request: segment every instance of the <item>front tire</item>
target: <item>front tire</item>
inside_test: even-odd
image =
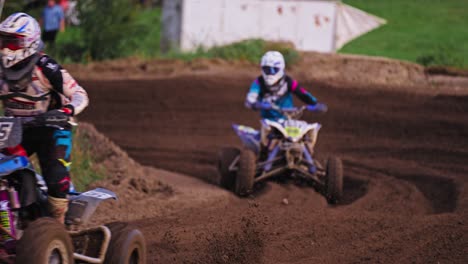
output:
[[[332,157],[327,160],[326,171],[326,193],[327,199],[330,204],[335,204],[341,199],[343,192],[343,167],[341,159],[336,157]]]
[[[246,196],[253,192],[254,181],[256,169],[256,157],[255,153],[251,150],[247,149],[241,149],[240,155],[238,169],[235,181],[235,193],[240,196]]]
[[[105,225],[109,228],[111,234],[111,238],[107,252],[105,257],[104,264],[146,264],[146,245],[145,240],[141,232],[137,229],[131,227],[128,223],[120,222],[116,222]]]
[[[29,263],[46,264],[50,263],[67,264],[74,263],[73,254],[73,247],[71,239],[64,227],[65,226],[54,219],[50,218],[39,218],[39,219],[29,224],[23,235],[17,245],[16,263]]]
[[[234,188],[236,175],[236,171],[230,171],[229,168],[236,157],[240,156],[240,150],[236,148],[229,147],[227,148],[222,148],[219,154],[218,161],[218,169],[220,176],[219,185],[224,188],[228,190],[232,190]]]

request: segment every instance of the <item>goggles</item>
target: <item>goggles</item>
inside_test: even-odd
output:
[[[15,51],[23,48],[24,46],[23,38],[21,36],[9,35],[4,35],[0,34],[0,49],[7,49]]]
[[[280,70],[280,68],[279,67],[263,66],[262,67],[262,71],[267,75],[273,75],[277,74]]]

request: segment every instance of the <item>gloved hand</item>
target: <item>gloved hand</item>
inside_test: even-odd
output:
[[[328,108],[326,104],[320,103],[318,103],[314,105],[308,105],[307,108],[308,111],[317,112],[327,112]]]
[[[43,114],[38,117],[42,123],[46,126],[56,126],[62,128],[63,128],[67,125],[70,118],[72,116],[73,110],[67,107],[63,107],[65,108],[51,110]]]
[[[254,109],[256,109],[269,110],[273,108],[272,104],[268,102],[256,102],[254,106]]]

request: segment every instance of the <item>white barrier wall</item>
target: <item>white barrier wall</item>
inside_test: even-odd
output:
[[[380,25],[381,21],[369,24],[373,27],[360,30],[359,24],[367,19],[376,19],[372,16],[364,16],[368,13],[357,10],[365,15],[358,16],[359,21],[350,21],[349,9],[339,2],[331,1],[277,0],[182,0],[183,5],[181,18],[180,47],[183,51],[190,51],[200,47],[209,47],[227,44],[248,39],[259,38],[272,41],[288,41],[294,43],[298,50],[308,51],[331,52],[349,40]],[[349,12],[345,14],[348,19],[338,19],[344,9]],[[356,30],[351,32],[345,28],[351,24]],[[338,32],[346,32],[346,36],[336,38]],[[341,27],[337,29],[338,22]],[[336,43],[338,38],[340,42]]]

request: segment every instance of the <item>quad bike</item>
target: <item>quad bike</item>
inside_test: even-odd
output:
[[[329,203],[336,203],[341,198],[343,190],[343,168],[341,160],[337,157],[328,157],[325,167],[313,157],[316,138],[321,127],[319,123],[310,124],[304,121],[298,120],[305,110],[316,112],[326,111],[326,106],[320,103],[315,106],[307,106],[282,109],[274,105],[266,104],[259,109],[274,109],[286,117],[275,121],[266,119],[262,120],[263,126],[268,129],[269,145],[267,149],[261,149],[260,132],[250,127],[234,124],[233,128],[245,146],[241,149],[230,147],[223,148],[219,153],[218,168],[220,175],[220,185],[229,190],[233,190],[238,196],[248,196],[253,190],[254,184],[261,182],[273,177],[283,177],[287,176],[306,180],[323,190]]]
[[[36,173],[26,155],[10,155],[0,154],[0,263],[58,263],[146,263],[146,247],[144,238],[141,232],[125,223],[113,223],[91,228],[81,228],[90,218],[101,201],[118,198],[113,192],[100,188],[80,193],[75,192],[72,186],[69,192],[69,208],[64,225],[49,216],[47,208],[47,188],[41,176]],[[53,126],[58,128],[56,119],[38,117],[22,118],[0,117],[0,149],[18,146],[22,138],[23,127],[34,126]]]

